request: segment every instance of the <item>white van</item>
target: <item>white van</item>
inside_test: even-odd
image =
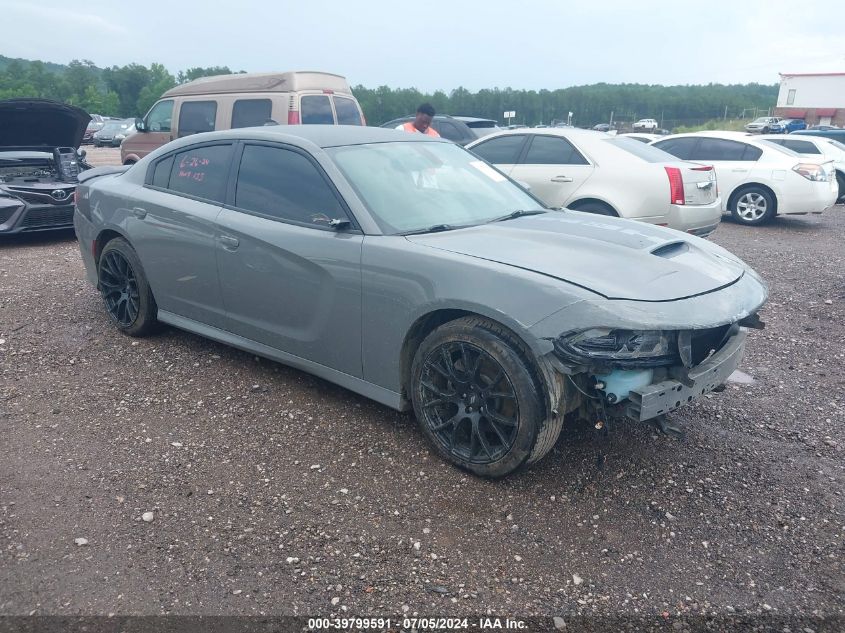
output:
[[[201,132],[273,124],[321,124],[366,125],[362,111],[345,78],[335,74],[321,72],[301,71],[277,73],[246,73],[205,77],[174,87],[163,94],[142,119],[136,119],[137,133],[125,139],[121,145],[121,160],[123,164],[132,164],[173,139]]]

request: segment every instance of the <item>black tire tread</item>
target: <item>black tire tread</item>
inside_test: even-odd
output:
[[[116,327],[123,333],[133,337],[139,338],[147,336],[155,332],[159,326],[157,318],[157,305],[139,257],[128,241],[121,237],[116,237],[105,244],[100,255],[100,261],[110,250],[117,250],[129,263],[134,271],[140,297],[139,316],[132,325],[125,327],[115,323]]]

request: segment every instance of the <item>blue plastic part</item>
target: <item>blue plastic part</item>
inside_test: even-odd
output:
[[[608,374],[598,374],[594,375],[595,379],[605,385],[602,390],[610,403],[615,403],[627,399],[631,390],[641,388],[651,384],[654,374],[653,369],[623,370],[616,369]]]

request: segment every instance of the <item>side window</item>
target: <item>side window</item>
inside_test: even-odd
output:
[[[802,154],[821,154],[821,151],[812,143],[807,141],[787,140],[783,140],[782,144],[789,149]]]
[[[472,152],[481,158],[492,164],[515,164],[518,158],[525,140],[525,135],[505,135],[482,143],[472,148]]]
[[[215,125],[217,106],[216,101],[190,101],[182,103],[179,116],[178,136],[181,137],[198,133],[212,131],[215,129]]]
[[[173,155],[158,162],[155,166],[151,182],[152,186],[168,189],[174,159]]]
[[[337,123],[340,125],[362,125],[362,118],[355,101],[349,98],[334,96],[334,103],[337,116]]]
[[[441,120],[433,121],[432,125],[435,129],[442,137],[452,141],[458,142],[464,139],[463,135],[456,125],[449,121]]]
[[[749,145],[745,145],[743,155],[741,160],[751,162],[756,161],[760,158],[762,154],[762,150],[756,147]]]
[[[702,137],[692,157],[695,160],[734,161],[741,161],[747,144],[733,141],[715,138]]]
[[[334,118],[329,97],[326,95],[306,95],[301,97],[300,104],[302,124],[334,124]]]
[[[303,155],[293,151],[276,147],[257,145],[248,145],[244,147],[237,179],[235,205],[239,208],[286,221],[326,226],[331,219],[346,218],[346,214],[328,183],[315,165]]]
[[[684,137],[682,138],[669,139],[652,144],[658,148],[681,159],[686,160],[690,159],[698,140],[697,138]]]
[[[531,144],[522,163],[527,164],[589,164],[586,160],[574,147],[568,140],[560,137],[538,135],[533,137]]]
[[[233,106],[231,126],[231,129],[254,126],[261,126],[271,119],[272,103],[270,99],[240,99],[235,101]]]
[[[194,147],[174,155],[168,187],[171,191],[220,203],[224,200],[227,176],[231,160],[232,148],[230,144]]]
[[[152,132],[170,132],[171,130],[174,102],[171,100],[165,100],[157,103],[152,107],[146,116],[145,120],[146,128]]]

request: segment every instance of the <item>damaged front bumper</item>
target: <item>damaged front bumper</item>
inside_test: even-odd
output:
[[[743,357],[747,333],[744,329],[740,329],[728,339],[722,347],[705,361],[692,368],[674,367],[669,370],[672,377],[643,387],[631,389],[628,394],[627,416],[635,420],[644,421],[667,413],[698,398],[722,385],[738,366]]]

